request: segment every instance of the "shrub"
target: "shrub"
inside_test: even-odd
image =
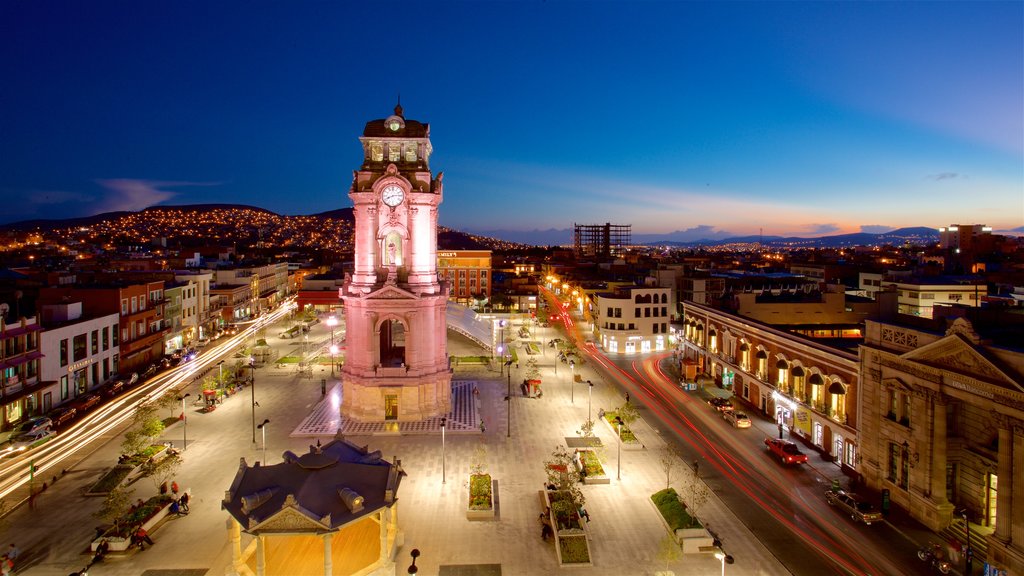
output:
[[[580,459],[587,476],[601,476],[605,473],[599,458],[593,451],[589,450],[579,451]]]
[[[472,510],[486,510],[493,508],[492,499],[492,487],[491,476],[488,474],[474,474],[470,476],[470,495],[469,508]]]
[[[108,493],[121,484],[131,471],[134,469],[135,465],[130,465],[120,464],[107,471],[90,489],[89,491],[93,493]]]
[[[699,523],[687,513],[674,488],[668,488],[652,494],[651,498],[673,532],[678,529],[700,527]]]

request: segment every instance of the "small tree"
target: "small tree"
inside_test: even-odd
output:
[[[117,486],[108,493],[93,516],[107,523],[113,524],[116,532],[120,530],[120,521],[127,513],[131,506],[131,498],[126,488],[122,486]]]
[[[594,423],[592,420],[588,420],[581,425],[580,431],[581,435],[585,438],[590,438],[594,437]]]
[[[681,456],[678,450],[674,445],[666,444],[662,449],[659,456],[659,462],[666,474],[666,488],[670,487],[672,469],[681,461]]]
[[[674,573],[669,570],[669,564],[676,562],[681,556],[681,551],[679,546],[672,534],[666,534],[659,542],[659,546],[657,554],[657,559],[664,563],[665,570],[662,574],[669,575]]]
[[[182,460],[179,454],[175,453],[169,453],[159,459],[149,459],[142,467],[142,471],[143,475],[150,478],[157,490],[173,477],[177,472],[181,466]]]
[[[133,416],[133,424],[131,429],[125,433],[125,437],[122,443],[122,449],[125,454],[135,454],[140,452],[164,431],[164,425],[162,421],[157,415],[157,406],[153,404],[143,404],[138,407]]]
[[[555,485],[557,489],[568,493],[570,499],[577,509],[584,506],[585,498],[580,488],[581,477],[574,463],[573,454],[564,446],[558,445],[552,453],[552,459],[544,462],[549,484]]]
[[[539,380],[541,375],[540,369],[537,362],[535,358],[530,358],[526,361],[526,365],[525,378],[528,380]]]
[[[161,409],[167,409],[168,411],[169,417],[173,417],[176,409],[180,406],[180,401],[178,398],[178,392],[172,389],[168,391],[157,400],[156,405]]]
[[[706,484],[700,480],[696,473],[691,469],[685,466],[681,468],[683,471],[683,480],[680,495],[687,509],[693,523],[697,522],[696,517],[699,511],[707,502],[710,495]]]
[[[627,401],[616,410],[617,414],[622,420],[624,424],[628,427],[639,418],[639,413],[635,406],[631,402]]]

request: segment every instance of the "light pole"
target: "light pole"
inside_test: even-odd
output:
[[[722,576],[726,575],[725,574],[725,564],[733,564],[734,560],[732,556],[725,553],[723,550],[719,549],[719,550],[715,552],[715,558],[721,562],[721,572]]]
[[[512,360],[510,359],[504,365],[508,367],[508,375],[507,373],[508,380],[507,395],[505,399],[508,404],[507,409],[507,438],[510,438],[511,406],[511,368]]]
[[[326,320],[326,324],[331,327],[331,346],[330,348],[332,356],[331,365],[332,373],[331,371],[332,378],[334,375],[335,368],[334,361],[334,355],[336,352],[336,348],[334,342],[334,329],[338,322],[337,318],[332,315]]]
[[[574,368],[575,364],[574,360],[570,360],[569,363],[571,371],[571,379],[570,383],[571,391],[571,403],[574,404]]]
[[[249,360],[251,371],[251,398],[252,420],[252,444],[256,444],[256,421],[255,409],[257,405],[255,398],[255,358],[250,356]]]
[[[266,419],[257,427],[262,431],[263,455],[263,466],[267,465],[266,448],[266,426],[270,423],[270,419]]]
[[[588,387],[588,422],[592,421],[591,420],[592,393],[594,385],[590,380],[587,381]]]
[[[504,320],[499,320],[500,334],[500,340],[497,349],[498,355],[502,362],[504,361],[504,332],[506,321]],[[500,370],[499,375],[502,375],[504,367],[504,364],[500,364]]]
[[[622,421],[620,417],[617,415],[615,419],[616,423],[616,429],[618,438],[617,447],[617,481],[621,481],[621,431]]]
[[[416,565],[416,559],[420,556],[420,552],[418,549],[414,549],[409,553],[412,558],[412,564],[408,568],[407,573],[411,575],[417,574],[418,568]]]
[[[183,432],[183,444],[182,451],[187,450],[187,416],[185,413],[185,398],[192,396],[190,393],[187,393],[177,399],[181,402],[182,410]]]
[[[446,480],[446,465],[445,448],[445,444],[446,418],[442,416],[441,420],[442,440],[442,484],[445,484]]]
[[[340,349],[335,345],[333,343],[330,347],[332,372],[331,373],[332,377],[334,377],[335,371],[336,359],[335,361],[336,356]]]
[[[219,382],[222,386],[224,384],[223,377],[223,368],[224,360],[220,360],[217,365],[219,369]]]

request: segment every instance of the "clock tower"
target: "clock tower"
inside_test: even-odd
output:
[[[355,235],[354,270],[342,287],[346,323],[347,355],[341,374],[343,382],[342,416],[364,422],[421,420],[449,413],[451,405],[451,373],[448,365],[446,322],[447,286],[437,280],[437,209],[442,200],[442,172],[434,178],[428,164],[430,154],[429,125],[404,118],[400,104],[389,117],[368,122],[360,139],[364,156],[360,169],[355,172],[349,195],[354,205]]]

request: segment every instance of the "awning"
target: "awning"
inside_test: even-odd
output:
[[[837,381],[833,381],[829,386],[828,391],[830,394],[841,395],[845,395],[846,391],[845,386],[841,382]]]
[[[756,355],[757,360],[758,359],[767,359],[768,355],[766,351],[762,350],[759,350]]]
[[[777,362],[776,367],[778,369],[787,369],[789,366],[787,361],[783,359],[781,359]]]
[[[802,366],[795,366],[792,370],[792,375],[795,377],[801,377],[805,376],[805,372]]]
[[[749,351],[749,346],[750,345],[745,342],[740,344],[739,350],[742,352]]]
[[[0,335],[0,338],[9,338],[18,336],[33,332],[41,331],[44,328],[38,324],[33,324],[25,326],[16,325],[13,327],[8,326]]]
[[[823,385],[824,383],[822,376],[818,373],[814,373],[809,378],[808,382],[813,385]]]

